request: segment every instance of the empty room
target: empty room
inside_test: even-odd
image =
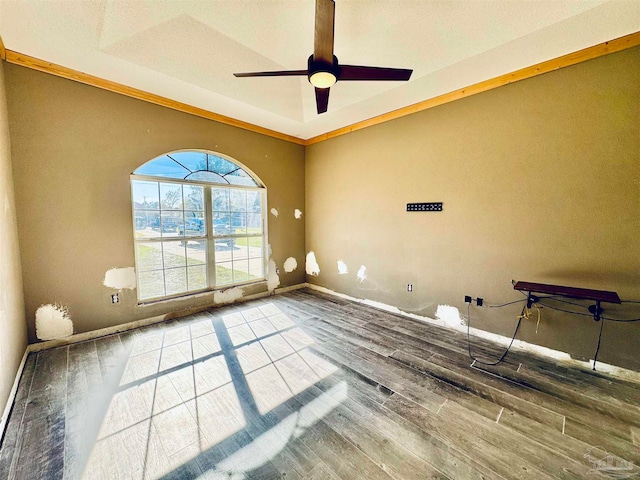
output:
[[[0,0],[0,350],[0,479],[57,479],[640,479],[640,3],[636,0],[402,0],[370,2],[358,0],[135,0]]]

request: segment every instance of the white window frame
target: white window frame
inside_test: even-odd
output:
[[[268,262],[267,256],[268,246],[267,211],[267,188],[259,185],[255,187],[189,180],[166,177],[130,174],[130,184],[132,195],[131,201],[135,260],[138,304],[142,305],[176,298],[185,297],[218,290],[222,290],[238,286],[260,283],[266,281]],[[180,237],[146,237],[136,238],[136,229],[135,202],[133,196],[133,180],[176,184],[202,186],[204,191],[204,214],[207,233],[203,236],[188,236],[185,229],[185,235]],[[206,269],[206,288],[157,297],[140,299],[137,243],[172,241],[178,240],[193,240],[206,241],[207,260]],[[212,188],[235,190],[256,191],[261,192],[261,210],[262,234],[242,234],[214,235],[213,222]],[[249,238],[256,237],[262,238],[262,266],[263,278],[255,279],[221,285],[215,285],[216,273],[215,240],[222,238]],[[250,171],[233,159],[213,152],[205,152],[225,158],[239,166],[248,173],[259,183],[255,176]],[[162,272],[166,271],[163,263]]]

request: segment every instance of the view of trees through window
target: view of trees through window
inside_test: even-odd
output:
[[[158,157],[137,169],[132,177],[132,189],[134,224],[134,237],[139,301],[149,301],[265,279],[264,208],[264,191],[250,175],[237,165],[226,159],[205,152],[179,152]],[[218,170],[195,170],[204,167]]]

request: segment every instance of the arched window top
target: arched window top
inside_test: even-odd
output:
[[[262,186],[250,173],[232,161],[217,154],[200,151],[180,151],[162,155],[145,163],[134,171],[135,175],[151,176],[227,185],[258,187]]]

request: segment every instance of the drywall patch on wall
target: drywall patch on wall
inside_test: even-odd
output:
[[[232,303],[236,300],[242,297],[244,293],[243,289],[239,287],[235,287],[228,289],[214,292],[214,303],[219,304],[225,304]]]
[[[275,208],[271,208],[270,213],[271,211],[271,213],[274,217],[278,217],[279,213],[277,209]]]
[[[347,264],[342,260],[338,260],[337,262],[338,274],[342,275],[347,274],[349,272]]]
[[[299,209],[295,209],[294,213],[294,217],[297,219],[301,219],[303,214],[302,213]]]
[[[361,265],[357,272],[356,276],[358,281],[361,283],[365,281],[367,277],[367,275],[366,270],[367,270],[366,266],[362,265]]]
[[[73,324],[69,316],[67,308],[59,305],[48,304],[39,306],[36,312],[36,318],[35,322],[36,330],[36,337],[41,340],[52,340],[67,337],[73,335]]]
[[[290,257],[285,260],[283,267],[286,273],[288,273],[292,272],[297,269],[297,261],[294,257]]]
[[[310,251],[306,257],[306,267],[305,269],[307,274],[315,276],[319,275],[320,271],[320,268],[317,262],[314,251]]]
[[[132,267],[127,267],[123,268],[113,268],[107,271],[104,278],[103,283],[104,286],[118,290],[127,289],[135,289],[137,285],[135,269]]]
[[[461,325],[466,325],[466,323],[460,315],[459,310],[455,307],[447,305],[438,305],[435,315],[437,319],[442,321],[445,326],[449,326],[451,327]]]
[[[268,266],[267,290],[272,291],[280,285],[280,279],[278,274],[276,265],[274,260],[270,258]]]

